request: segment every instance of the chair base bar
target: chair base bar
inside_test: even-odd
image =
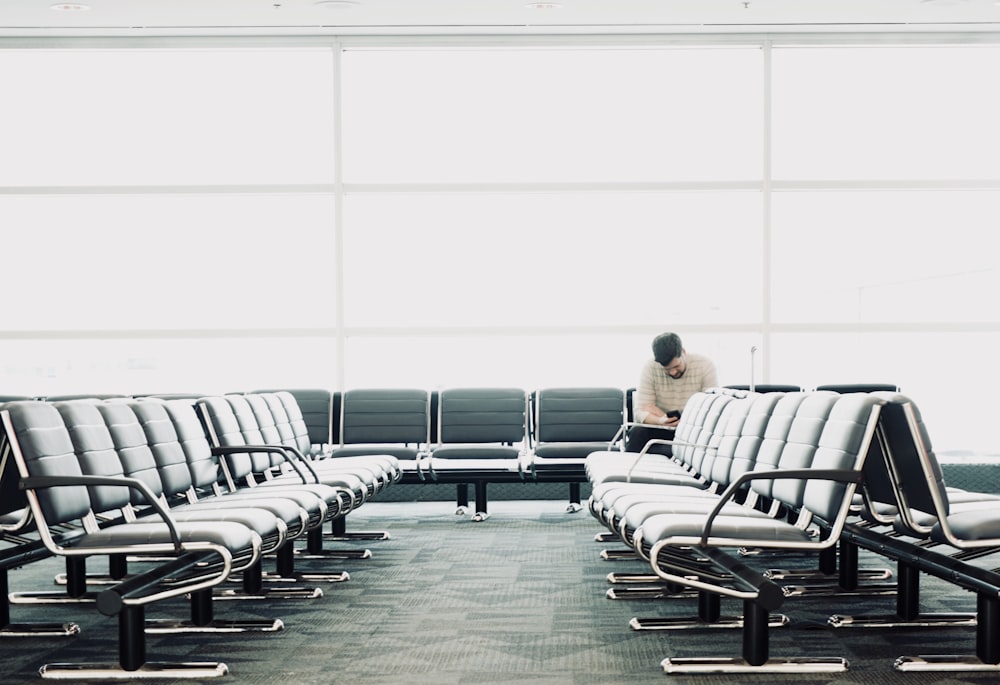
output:
[[[86,582],[88,586],[93,585],[116,585],[124,580],[123,578],[115,578],[108,574],[92,573],[86,574]],[[64,573],[55,574],[54,581],[55,585],[63,586],[67,585],[67,575]]]
[[[283,584],[310,582],[314,583],[317,582],[338,583],[350,580],[350,576],[348,572],[325,573],[307,572],[298,571],[289,575],[266,572],[262,574],[262,581],[266,583]]]
[[[312,551],[305,549],[295,549],[295,559],[308,560],[330,559],[339,560],[362,560],[371,558],[372,554],[370,550],[366,549],[358,550],[349,550],[337,549]]]
[[[975,612],[943,612],[930,614],[921,614],[912,619],[905,619],[895,615],[865,615],[857,616],[835,615],[829,616],[828,625],[833,628],[889,628],[902,627],[906,628],[923,627],[975,627],[978,621]]]
[[[698,591],[692,588],[668,584],[635,584],[613,587],[606,592],[606,598],[614,600],[627,600],[632,599],[636,600],[657,599],[688,599],[698,595]]]
[[[87,592],[82,595],[75,597],[59,591],[40,591],[38,592],[15,592],[9,594],[9,600],[11,604],[35,605],[66,604],[80,604],[96,602],[97,593],[93,592]]]
[[[925,655],[913,657],[900,657],[895,660],[894,667],[896,671],[917,672],[922,671],[931,672],[935,671],[940,672],[951,671],[1000,672],[1000,664],[985,663],[975,656],[951,655],[936,655],[932,656]]]
[[[266,620],[214,620],[207,624],[203,625],[196,624],[190,621],[165,619],[145,621],[145,633],[150,634],[176,634],[199,633],[242,633],[279,632],[284,629],[284,624],[280,619]]]
[[[305,600],[322,598],[324,592],[319,588],[265,588],[259,591],[251,593],[235,590],[222,589],[213,593],[213,600],[242,600],[246,601],[263,600]]]
[[[842,658],[777,658],[771,659],[760,665],[752,665],[743,659],[733,658],[667,658],[660,663],[665,674],[743,673],[822,673],[843,672],[848,670],[848,662]]]
[[[706,621],[698,618],[678,617],[632,618],[629,624],[632,629],[637,631],[658,630],[693,630],[716,629],[743,629],[745,620],[741,614],[732,616],[723,616],[711,621]],[[791,621],[786,615],[774,614],[768,616],[768,627],[784,627]]]
[[[633,585],[631,586],[617,587],[607,590],[606,594],[606,598],[612,600],[646,600],[676,598],[684,597],[689,598],[696,594],[692,591],[677,592],[671,591],[666,585]]]
[[[655,584],[662,585],[662,579],[654,574],[633,574],[612,572],[607,575],[608,582],[612,584],[642,584],[653,585]]]
[[[804,596],[821,597],[829,596],[848,597],[879,596],[891,596],[897,594],[898,587],[895,583],[881,584],[860,585],[851,589],[846,589],[836,584],[807,585],[792,585],[782,586],[786,597],[800,597]]]
[[[836,574],[827,574],[815,569],[801,570],[770,569],[763,575],[772,580],[777,580],[803,582],[807,581],[837,583],[841,581]],[[857,571],[857,579],[861,582],[883,581],[892,578],[892,571],[888,569],[862,569]]]
[[[800,558],[813,556],[816,552],[801,550],[778,549],[754,547],[744,547],[739,549],[738,556],[743,557],[752,557],[764,559],[769,558]]]
[[[45,665],[39,669],[39,674],[43,679],[64,680],[128,680],[149,678],[154,679],[206,679],[228,675],[229,669],[223,662],[181,662],[177,663],[157,662],[147,662],[137,670],[126,670],[117,664],[84,664],[58,663]]]
[[[350,541],[383,541],[391,539],[391,534],[387,531],[359,531],[355,532],[324,533],[323,539],[327,541],[341,542]]]
[[[603,550],[601,553],[601,558],[608,561],[625,560],[633,560],[638,558],[638,554],[633,550],[624,549],[620,550]]]
[[[74,623],[12,623],[0,628],[0,638],[7,637],[58,637],[78,635],[81,631],[79,625]]]
[[[610,532],[603,532],[595,535],[594,541],[600,543],[606,543],[615,541],[619,539],[619,536],[614,533]]]

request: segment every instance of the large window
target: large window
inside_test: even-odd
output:
[[[333,183],[333,63],[331,49],[158,49],[0,50],[0,84],[6,103],[0,110],[0,186],[175,185],[289,183]]]
[[[1000,66],[1000,48],[993,46],[890,46],[776,48],[773,52],[773,168],[776,179],[815,180],[963,180],[1000,178],[1000,92],[990,85]]]
[[[924,325],[997,321],[997,309],[984,302],[983,294],[1000,292],[1000,257],[992,246],[1000,215],[1000,191],[969,190],[833,190],[821,192],[775,192],[773,196],[773,317],[780,323],[919,323]]]
[[[402,194],[376,193],[349,195],[345,201],[344,252],[350,256],[345,265],[346,323],[350,326],[484,326],[492,327],[617,326],[692,324],[754,324],[762,317],[760,193],[718,191],[694,193],[615,192]]]
[[[1000,261],[992,244],[1000,211],[1000,92],[992,84],[1000,63],[995,37],[940,39],[855,35],[835,46],[835,35],[758,38],[592,37],[477,39],[254,38],[114,43],[95,39],[30,48],[0,41],[0,181],[5,297],[0,329],[0,395],[105,392],[210,392],[267,387],[447,386],[469,384],[633,386],[654,334],[673,329],[690,349],[715,358],[723,384],[895,382],[919,403],[940,452],[997,452],[987,416],[953,400],[1000,379],[989,361],[1000,333],[1000,315],[990,298],[1000,291]]]
[[[325,194],[225,193],[115,195],[114,193],[0,196],[0,214],[7,217],[2,248],[4,257],[3,279],[15,289],[4,302],[4,328],[51,331],[69,330],[284,329],[330,326],[329,317],[323,314],[334,298],[332,268],[335,254],[332,227],[334,199]]]
[[[997,46],[860,45],[775,48],[772,53],[772,81],[771,308],[773,333],[769,358],[773,375],[810,385],[848,380],[897,383],[918,402],[938,449],[950,454],[997,451],[988,412],[956,401],[970,391],[1000,383],[1000,371],[989,361],[1000,329],[1000,316],[990,300],[1000,289],[1000,259],[992,246],[1000,215],[1000,92],[988,85],[1000,62]]]
[[[599,182],[743,180],[761,177],[761,126],[763,111],[761,48],[721,49],[455,49],[447,50],[347,50],[344,59],[344,174],[347,182]]]

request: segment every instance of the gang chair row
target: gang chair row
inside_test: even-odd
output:
[[[848,667],[846,658],[821,656],[774,658],[769,653],[769,628],[788,624],[788,616],[772,614],[796,593],[767,570],[761,550],[776,554],[814,554],[822,560],[833,553],[841,588],[856,587],[858,549],[897,563],[897,581],[887,595],[896,597],[895,613],[873,616],[830,615],[829,628],[976,626],[976,650],[972,656],[902,656],[892,664],[898,671],[1000,670],[1000,574],[987,565],[1000,548],[1000,497],[947,488],[914,401],[897,392],[878,391],[869,393],[699,393],[690,399],[672,441],[672,455],[595,452],[587,458],[587,474],[593,485],[589,509],[614,537],[625,543],[667,589],[656,596],[697,602],[696,614],[690,618],[632,619],[632,629],[669,630],[731,626],[743,630],[741,655],[664,659],[661,666],[666,673],[841,671]],[[976,595],[976,612],[929,615],[919,611],[919,574],[929,574]],[[742,612],[734,617],[721,615],[721,598],[741,600]]]
[[[469,487],[474,488],[473,520],[481,521],[489,517],[487,488],[490,483],[567,483],[570,489],[568,510],[580,511],[580,485],[585,482],[584,459],[593,450],[618,449],[627,415],[625,390],[613,387],[546,388],[530,392],[514,387],[460,387],[431,392],[419,389],[352,389],[333,396],[337,433],[323,453],[338,460],[376,452],[397,457],[405,484],[455,484],[458,514],[470,513]]]
[[[347,580],[345,573],[298,572],[298,559],[323,557],[322,527],[362,505],[372,493],[398,480],[394,459],[385,455],[349,460],[327,468],[295,447],[296,435],[302,426],[291,399],[277,393],[250,399],[233,396],[224,398],[234,418],[247,406],[257,407],[257,426],[268,438],[239,447],[222,445],[208,416],[209,409],[222,410],[214,398],[171,400],[152,398],[83,399],[60,401],[13,401],[0,405],[2,485],[0,568],[3,572],[4,635],[76,635],[77,624],[38,625],[10,623],[12,604],[59,604],[96,607],[103,615],[118,617],[118,661],[47,664],[39,674],[50,679],[214,678],[229,672],[224,662],[165,663],[146,659],[147,633],[275,632],[284,629],[280,619],[229,621],[215,619],[215,601],[244,599],[280,601],[321,598],[323,589],[306,585]],[[56,556],[65,560],[64,591],[7,593],[10,569]],[[154,620],[146,618],[147,609],[158,602],[175,597],[188,598],[190,618]],[[98,558],[107,561],[108,574],[89,573],[87,563]],[[245,435],[256,437],[243,416]],[[264,571],[264,562],[274,563],[274,571]]]

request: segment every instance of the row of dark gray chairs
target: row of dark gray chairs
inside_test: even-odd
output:
[[[118,663],[47,665],[40,672],[46,678],[178,677],[199,679],[220,676],[229,670],[222,662],[167,664],[146,661],[145,632],[226,631],[271,632],[282,629],[281,621],[216,622],[213,609],[213,597],[295,599],[321,597],[321,589],[291,585],[304,579],[295,570],[296,541],[313,535],[326,522],[341,518],[358,504],[352,491],[339,483],[322,483],[306,465],[297,462],[286,477],[276,467],[265,480],[238,482],[220,469],[219,454],[234,457],[239,450],[213,446],[193,401],[119,398],[55,401],[16,401],[2,404],[3,546],[0,557],[5,591],[8,569],[55,555],[66,558],[65,593],[4,593],[8,634],[31,634],[33,626],[9,623],[10,603],[95,603],[102,614],[119,617]],[[155,622],[145,620],[145,608],[161,599],[190,596],[191,620]],[[87,559],[107,557],[110,573],[101,577],[87,572]],[[362,483],[388,460],[374,457],[377,466],[354,463]],[[346,580],[346,573],[309,573],[308,583]],[[75,634],[76,625],[40,626],[45,634]],[[264,572],[262,561],[274,557],[275,572]],[[295,439],[289,420],[287,439]],[[263,451],[265,445],[244,446]]]
[[[894,665],[899,670],[1000,670],[1000,619],[997,611],[1000,575],[972,563],[1000,550],[1000,498],[947,488],[914,402],[897,392],[882,392],[839,395],[825,392],[738,396],[701,394],[692,398],[677,431],[674,455],[628,455],[625,461],[600,452],[587,460],[594,484],[590,510],[616,537],[626,543],[676,595],[698,594],[698,615],[691,620],[665,619],[648,627],[633,618],[632,627],[676,628],[730,624],[744,629],[742,658],[664,659],[665,672],[825,671],[846,669],[847,661],[840,658],[772,659],[768,652],[767,629],[788,619],[769,615],[792,593],[777,583],[770,572],[753,563],[752,550],[828,552],[840,548],[840,577],[857,571],[857,547],[897,561],[896,613],[886,617],[830,616],[831,627],[955,625],[978,625],[976,655],[969,657],[901,657]],[[977,614],[927,617],[918,610],[919,572],[935,575],[977,595]],[[741,616],[723,617],[719,610],[719,597],[737,597],[745,604]]]
[[[492,483],[520,483],[553,482],[570,484],[570,510],[580,509],[580,484],[586,481],[582,459],[593,450],[613,448],[621,436],[626,414],[625,391],[612,387],[548,388],[532,392],[510,387],[450,388],[435,392],[412,388],[354,389],[337,394],[320,391],[289,391],[303,405],[303,395],[328,398],[336,413],[337,438],[320,450],[323,456],[338,460],[362,455],[387,454],[399,459],[402,483],[446,483],[456,485],[458,513],[469,512],[469,486],[474,487],[475,505],[471,512],[474,520],[481,521],[488,517],[487,486]],[[322,439],[322,431],[312,434],[311,440]],[[321,399],[310,406],[316,408],[324,404]]]

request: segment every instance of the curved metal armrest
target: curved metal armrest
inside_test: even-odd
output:
[[[707,547],[713,523],[723,508],[748,481],[759,480],[802,479],[809,480],[828,480],[847,483],[858,483],[863,479],[861,471],[850,469],[779,469],[764,471],[752,471],[744,473],[721,494],[717,503],[707,518],[700,542],[700,547]]]
[[[175,521],[161,501],[149,488],[143,481],[134,478],[86,475],[75,475],[73,476],[34,476],[21,479],[19,487],[24,490],[43,488],[70,486],[123,486],[140,492],[168,528],[175,550],[180,554],[184,549],[177,530]]]
[[[423,464],[423,462],[427,462],[429,470],[430,460],[430,452],[426,450],[418,450],[415,459],[415,470],[420,481],[424,482],[426,479]]]
[[[313,483],[319,483],[319,476],[299,451],[294,448],[286,446],[264,445],[239,445],[241,446],[212,447],[212,453],[216,455],[224,455],[254,452],[276,453],[283,454],[304,483],[309,483],[311,477]]]
[[[628,429],[636,423],[634,422],[624,422],[617,430],[613,437],[608,442],[606,450],[611,452],[617,445],[618,451],[624,451],[624,439]]]

